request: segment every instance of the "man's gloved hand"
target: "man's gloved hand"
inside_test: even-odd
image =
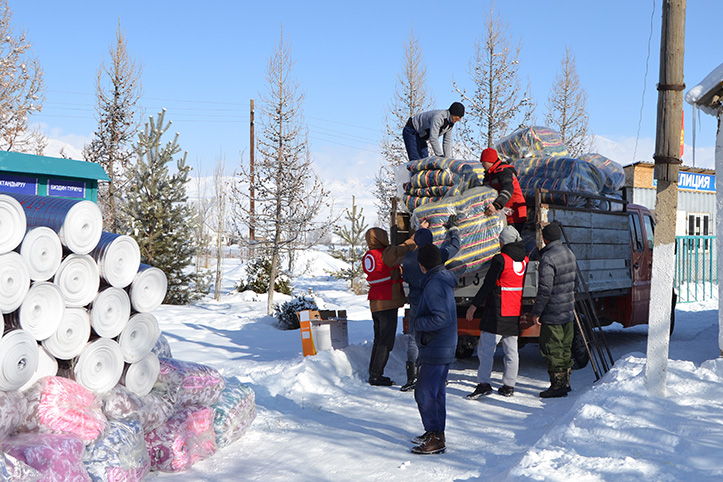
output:
[[[448,230],[451,228],[459,226],[458,225],[458,219],[456,214],[451,214],[448,219],[444,225],[444,227]]]

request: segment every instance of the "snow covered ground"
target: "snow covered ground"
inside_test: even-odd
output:
[[[192,306],[163,306],[155,312],[172,349],[174,358],[202,363],[219,369],[225,376],[236,376],[255,389],[258,415],[248,432],[237,442],[181,474],[153,474],[151,480],[171,478],[175,481],[343,481],[378,480],[401,481],[506,480],[585,481],[723,481],[723,364],[717,344],[717,300],[677,306],[675,331],[671,339],[666,398],[649,395],[644,380],[647,327],[606,327],[607,341],[617,363],[603,379],[596,382],[591,366],[572,372],[572,391],[567,398],[542,400],[536,395],[549,385],[545,364],[536,345],[528,345],[520,350],[520,374],[514,398],[505,398],[495,394],[473,402],[463,398],[475,385],[477,357],[457,361],[451,370],[447,396],[447,453],[424,457],[411,454],[409,439],[423,432],[413,395],[399,391],[399,387],[372,387],[365,382],[373,335],[371,317],[365,297],[351,294],[342,283],[325,275],[338,262],[312,249],[297,263],[295,285],[297,292],[312,289],[326,304],[320,308],[348,310],[349,347],[303,358],[299,331],[281,331],[274,326],[274,318],[265,316],[266,296],[230,292],[241,271],[237,260],[226,260],[225,292],[219,303],[209,297]],[[405,380],[406,338],[400,332],[385,373],[398,383]],[[501,352],[497,352],[492,385],[500,386]]]

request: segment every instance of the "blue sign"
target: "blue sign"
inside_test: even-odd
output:
[[[708,192],[715,193],[715,175],[702,174],[679,171],[678,184],[678,189]],[[657,187],[657,179],[653,179],[653,188]]]
[[[85,197],[85,183],[82,181],[48,179],[48,196],[59,197],[64,197],[84,199]]]
[[[0,173],[0,192],[14,193],[19,194],[37,195],[38,179],[29,177],[13,175],[4,173]]]

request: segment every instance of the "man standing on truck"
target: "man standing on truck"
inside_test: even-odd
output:
[[[408,349],[406,366],[407,382],[401,387],[401,391],[408,391],[414,388],[417,375],[419,350],[415,340],[415,319],[420,298],[422,293],[421,282],[424,275],[420,268],[418,260],[418,252],[420,247],[432,244],[433,236],[429,229],[421,228],[414,233],[414,240],[418,250],[406,253],[402,266],[402,274],[409,287],[409,301],[410,307],[407,326]],[[442,263],[454,257],[460,248],[460,242],[457,215],[451,214],[444,226],[447,230],[445,239],[440,247]]]
[[[494,188],[498,193],[496,199],[485,208],[486,215],[492,215],[506,207],[513,212],[507,216],[507,224],[515,227],[520,233],[527,219],[527,206],[517,177],[517,173],[514,167],[498,157],[497,151],[491,147],[483,150],[480,160],[485,170],[483,185]]]
[[[452,157],[452,135],[451,131],[455,123],[461,120],[465,111],[464,105],[458,102],[453,102],[448,110],[432,110],[410,117],[403,130],[402,135],[407,152],[410,161],[418,160],[429,156],[427,141],[431,144],[434,156]],[[438,140],[439,136],[443,136],[443,144],[441,148]]]
[[[387,232],[383,229],[375,227],[366,231],[365,238],[369,249],[363,257],[363,269],[370,287],[368,297],[373,322],[374,336],[369,368],[369,384],[377,386],[390,386],[395,384],[390,378],[383,376],[384,369],[394,345],[397,328],[398,308],[404,305],[405,300],[402,285],[401,273],[399,267],[407,252],[412,251],[415,247],[414,241],[409,239],[399,246],[390,246]]]
[[[537,296],[531,312],[533,322],[541,326],[539,340],[540,351],[547,362],[551,386],[538,395],[543,398],[565,397],[570,390],[570,376],[572,364],[571,348],[574,332],[575,287],[576,283],[576,257],[561,241],[561,227],[557,224],[549,224],[542,229],[542,235],[545,246],[540,252],[538,271],[538,287]]]
[[[527,252],[519,233],[513,226],[505,226],[499,237],[501,251],[492,258],[489,269],[479,290],[466,313],[466,319],[471,322],[478,307],[484,307],[481,316],[480,328],[481,332],[477,349],[479,363],[476,389],[465,397],[472,400],[492,393],[491,376],[495,350],[498,343],[502,341],[504,356],[503,386],[498,389],[499,394],[508,397],[513,395],[519,369],[518,342],[520,331],[519,321],[522,313],[522,299],[524,280],[528,262]]]

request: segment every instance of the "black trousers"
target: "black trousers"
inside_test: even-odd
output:
[[[394,309],[372,312],[372,316],[374,333],[374,338],[371,355],[369,369],[369,374],[370,378],[377,378],[382,376],[391,351],[394,346],[397,328],[398,314],[398,308]]]

